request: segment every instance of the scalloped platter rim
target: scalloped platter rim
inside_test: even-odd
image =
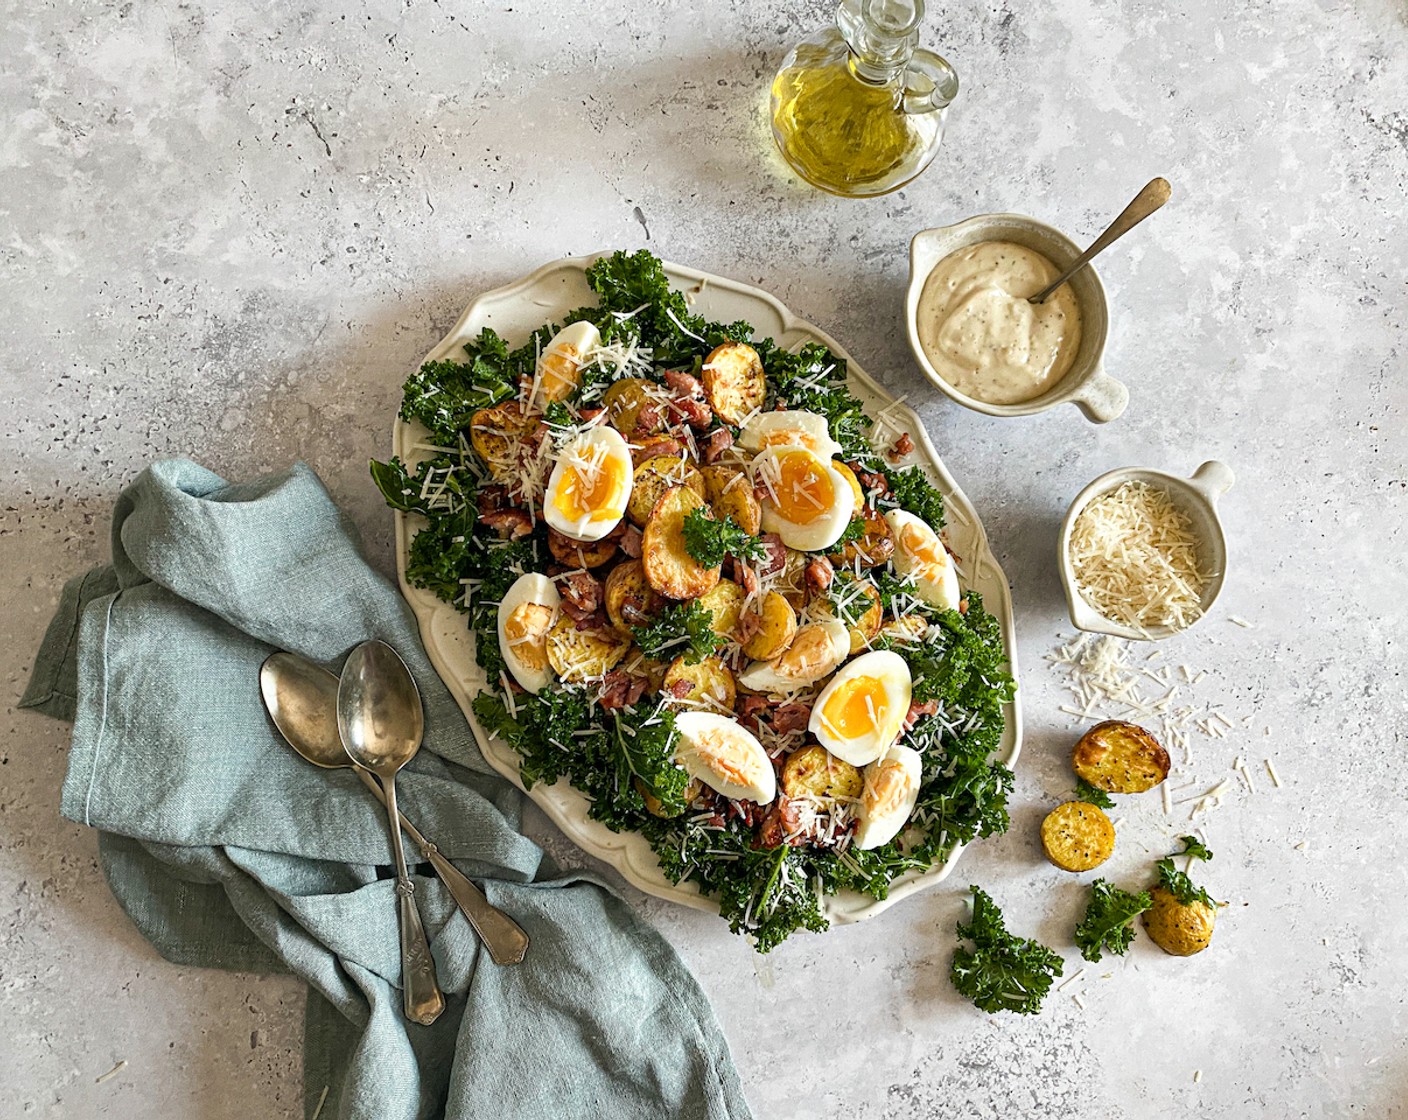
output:
[[[835,340],[814,325],[797,317],[768,292],[727,278],[664,262],[667,277],[692,301],[694,310],[718,321],[748,320],[759,334],[790,348],[804,341],[819,341],[847,361],[851,388],[872,417],[884,409],[894,437],[907,430],[917,447],[903,462],[923,464],[944,496],[949,541],[967,564],[965,585],[982,593],[987,608],[999,620],[1011,675],[1017,677],[1015,634],[1010,589],[973,508],[943,464],[915,411],[896,401],[857,364]],[[505,743],[488,735],[474,716],[470,702],[488,683],[474,659],[474,643],[463,614],[425,590],[411,587],[404,577],[409,545],[421,519],[416,514],[395,513],[397,569],[401,591],[414,611],[429,658],[459,704],[488,763],[521,788],[517,754]],[[558,259],[508,285],[484,293],[473,300],[451,330],[424,360],[447,359],[488,325],[515,346],[535,327],[596,300],[584,278],[587,267],[605,253]],[[527,794],[578,847],[613,866],[626,880],[646,894],[717,914],[718,905],[691,882],[673,884],[665,877],[648,842],[639,833],[616,833],[589,817],[587,797],[563,779],[551,786],[537,785]],[[845,924],[875,916],[897,901],[944,881],[963,852],[961,844],[939,865],[897,877],[884,901],[846,890],[821,899],[822,912],[832,923]],[[1021,710],[1016,700],[1006,707],[1004,734],[995,755],[1010,767],[1016,764],[1021,742]],[[424,429],[397,418],[393,430],[393,453],[408,463],[424,456],[413,445],[424,438]]]

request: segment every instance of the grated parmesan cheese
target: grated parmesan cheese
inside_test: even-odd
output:
[[[1092,500],[1083,508],[1072,530],[1068,550],[1078,589],[1090,605],[1109,620],[1142,630],[1158,627],[1186,628],[1201,615],[1201,595],[1209,576],[1198,567],[1195,536],[1189,518],[1175,506],[1165,491],[1141,482],[1128,482]]]

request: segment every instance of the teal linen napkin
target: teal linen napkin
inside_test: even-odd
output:
[[[582,873],[554,879],[541,850],[520,833],[521,793],[487,766],[457,706],[423,653],[413,616],[395,588],[370,568],[318,478],[306,467],[236,486],[189,461],[157,462],[120,495],[114,514],[111,566],[70,581],[43,643],[23,705],[75,723],[61,806],[64,816],[99,829],[102,867],[119,904],[164,957],[180,964],[293,973],[306,979],[305,1104],[307,1116],[394,1120],[430,1117],[559,1120],[566,1118],[750,1117],[726,1043],[704,995],[671,947],[600,883]],[[530,954],[519,967],[494,966],[437,878],[416,875],[416,892],[449,1006],[430,1029],[409,1024],[402,1016],[394,882],[377,874],[391,861],[383,811],[350,771],[321,772],[281,742],[261,706],[257,669],[273,648],[290,649],[336,670],[349,648],[372,636],[401,652],[421,688],[426,716],[425,748],[397,782],[402,810],[531,935]]]

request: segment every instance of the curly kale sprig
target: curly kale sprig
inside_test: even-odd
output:
[[[1099,962],[1106,951],[1123,956],[1132,943],[1135,933],[1133,924],[1138,915],[1151,908],[1153,903],[1149,892],[1130,892],[1111,886],[1105,879],[1098,879],[1093,883],[1084,916],[1074,931],[1074,940],[1086,961]]]
[[[723,640],[714,632],[712,612],[695,600],[685,602],[671,603],[646,623],[629,627],[635,642],[645,656],[658,660],[684,656],[687,663],[693,664],[715,652]]]
[[[1016,937],[1007,931],[1000,910],[990,897],[977,886],[970,886],[973,897],[973,913],[970,922],[957,925],[958,937],[972,941],[972,949],[960,946],[954,953],[950,975],[955,988],[973,1001],[978,1008],[991,1014],[1003,1010],[1026,1014],[1037,1013],[1055,978],[1063,974],[1063,962],[1056,953],[1038,941]]]
[[[1174,866],[1174,859],[1178,856],[1185,856],[1204,861],[1210,861],[1213,857],[1213,852],[1195,837],[1186,835],[1179,838],[1184,846],[1182,851],[1157,861],[1158,885],[1168,890],[1185,906],[1199,901],[1209,907],[1215,907],[1216,903],[1204,888],[1195,886],[1188,875]]]
[[[706,567],[718,567],[729,554],[744,560],[764,560],[769,553],[759,538],[748,533],[730,516],[719,519],[713,518],[701,507],[690,510],[685,516],[682,531],[686,549],[695,560]]]

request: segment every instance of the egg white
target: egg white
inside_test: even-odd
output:
[[[743,449],[756,452],[770,446],[798,446],[810,450],[820,458],[828,461],[841,453],[842,448],[830,435],[827,420],[819,414],[803,410],[759,412],[749,418],[740,431],[738,443]]]
[[[855,766],[864,766],[878,759],[895,743],[910,705],[912,694],[912,681],[908,665],[898,654],[891,651],[874,651],[857,657],[842,667],[822,691],[812,709],[808,730],[835,756]],[[865,733],[848,738],[828,720],[826,708],[832,699],[858,677],[881,681],[883,704],[876,707],[874,724]]]
[[[633,468],[629,448],[623,436],[613,428],[599,425],[584,432],[562,449],[551,473],[544,497],[543,509],[544,517],[550,526],[571,539],[586,542],[596,541],[610,533],[618,524],[625,514],[633,483]],[[570,479],[569,468],[593,460],[597,455],[614,463],[625,484],[614,501],[606,507],[574,519],[568,517],[558,506],[558,499]]]
[[[849,654],[850,640],[848,627],[833,617],[799,628],[790,648],[773,661],[753,661],[737,678],[739,683],[750,690],[777,695],[785,695],[814,683],[840,666]]]
[[[557,377],[574,384],[578,381],[578,372],[581,366],[590,360],[592,352],[600,346],[601,338],[598,328],[590,322],[580,321],[560,329],[539,353],[529,404],[531,410],[540,411],[553,399],[561,399],[562,393],[554,395],[547,392],[545,382]]]
[[[804,551],[821,551],[834,545],[849,524],[855,509],[854,493],[848,480],[830,464],[829,459],[823,459],[804,448],[767,448],[754,458],[751,468],[752,479],[768,490],[768,479],[776,487],[781,455],[808,455],[815,470],[826,475],[832,484],[832,502],[811,521],[795,523],[784,515],[769,495],[761,501],[762,527],[764,531],[777,533],[788,547]]]
[[[891,746],[883,756],[867,766],[862,774],[864,782],[852,846],[862,851],[877,848],[890,842],[905,826],[916,805],[922,773],[921,757],[915,750],[904,746]]]
[[[762,805],[772,802],[776,795],[776,773],[766,752],[756,737],[730,717],[712,713],[691,711],[677,714],[674,721],[678,737],[674,760],[693,777],[726,798],[752,801]]]
[[[511,586],[500,602],[497,614],[497,632],[499,647],[509,671],[517,682],[530,693],[537,694],[555,675],[544,653],[542,664],[538,666],[531,665],[523,658],[522,643],[511,642],[507,633],[508,623],[523,606],[542,606],[552,612],[542,632],[546,632],[557,619],[560,606],[560,594],[551,579],[540,573],[528,573],[519,577]]]
[[[957,610],[961,596],[956,568],[937,533],[918,516],[903,510],[891,510],[884,515],[895,543],[892,563],[901,577],[912,578],[916,597],[934,606]]]

